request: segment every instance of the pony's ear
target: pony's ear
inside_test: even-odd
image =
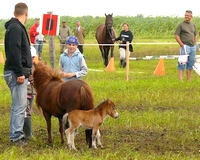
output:
[[[35,68],[36,68],[38,64],[40,66],[43,65],[47,65],[47,62],[42,60],[38,60],[36,64],[36,62],[33,63]]]
[[[47,65],[47,61],[43,61],[44,64]]]
[[[108,104],[111,104],[113,102],[111,101],[108,99],[107,98]]]
[[[34,68],[37,66],[38,62],[36,63],[34,60],[33,64]]]
[[[36,57],[33,57],[33,63],[34,65],[38,63],[39,61],[39,60],[38,56],[34,56]]]

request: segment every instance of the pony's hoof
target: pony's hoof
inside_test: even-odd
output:
[[[75,148],[77,147],[75,147],[70,144],[68,144],[68,149],[76,151],[79,151]]]
[[[77,149],[72,147],[72,148],[69,149],[72,150],[74,151],[77,152],[79,151]]]
[[[98,148],[96,146],[92,146],[92,148],[96,150]]]
[[[70,149],[73,147],[71,146],[73,145],[69,144],[66,146]]]

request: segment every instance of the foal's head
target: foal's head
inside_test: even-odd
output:
[[[116,111],[116,107],[114,103],[115,102],[113,102],[108,99],[106,100],[99,105],[99,107],[102,106],[102,112],[104,112],[108,115],[114,118],[118,118],[119,116],[118,112]]]

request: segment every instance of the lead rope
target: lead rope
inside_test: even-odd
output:
[[[31,94],[33,96],[33,85],[32,82],[34,79],[32,79],[28,81],[30,82],[30,86],[31,86]],[[30,103],[27,104],[27,107],[30,106]],[[30,102],[28,101],[28,102]]]
[[[106,26],[107,30],[111,39],[113,39],[112,33],[110,31],[107,26],[106,24]],[[112,28],[111,29],[112,31]]]

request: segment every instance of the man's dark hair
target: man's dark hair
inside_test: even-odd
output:
[[[28,6],[24,3],[17,3],[15,6],[15,10],[14,11],[16,16],[22,15],[26,13],[25,12],[28,10]]]
[[[190,10],[186,10],[186,12],[191,14],[192,16],[192,11]]]

